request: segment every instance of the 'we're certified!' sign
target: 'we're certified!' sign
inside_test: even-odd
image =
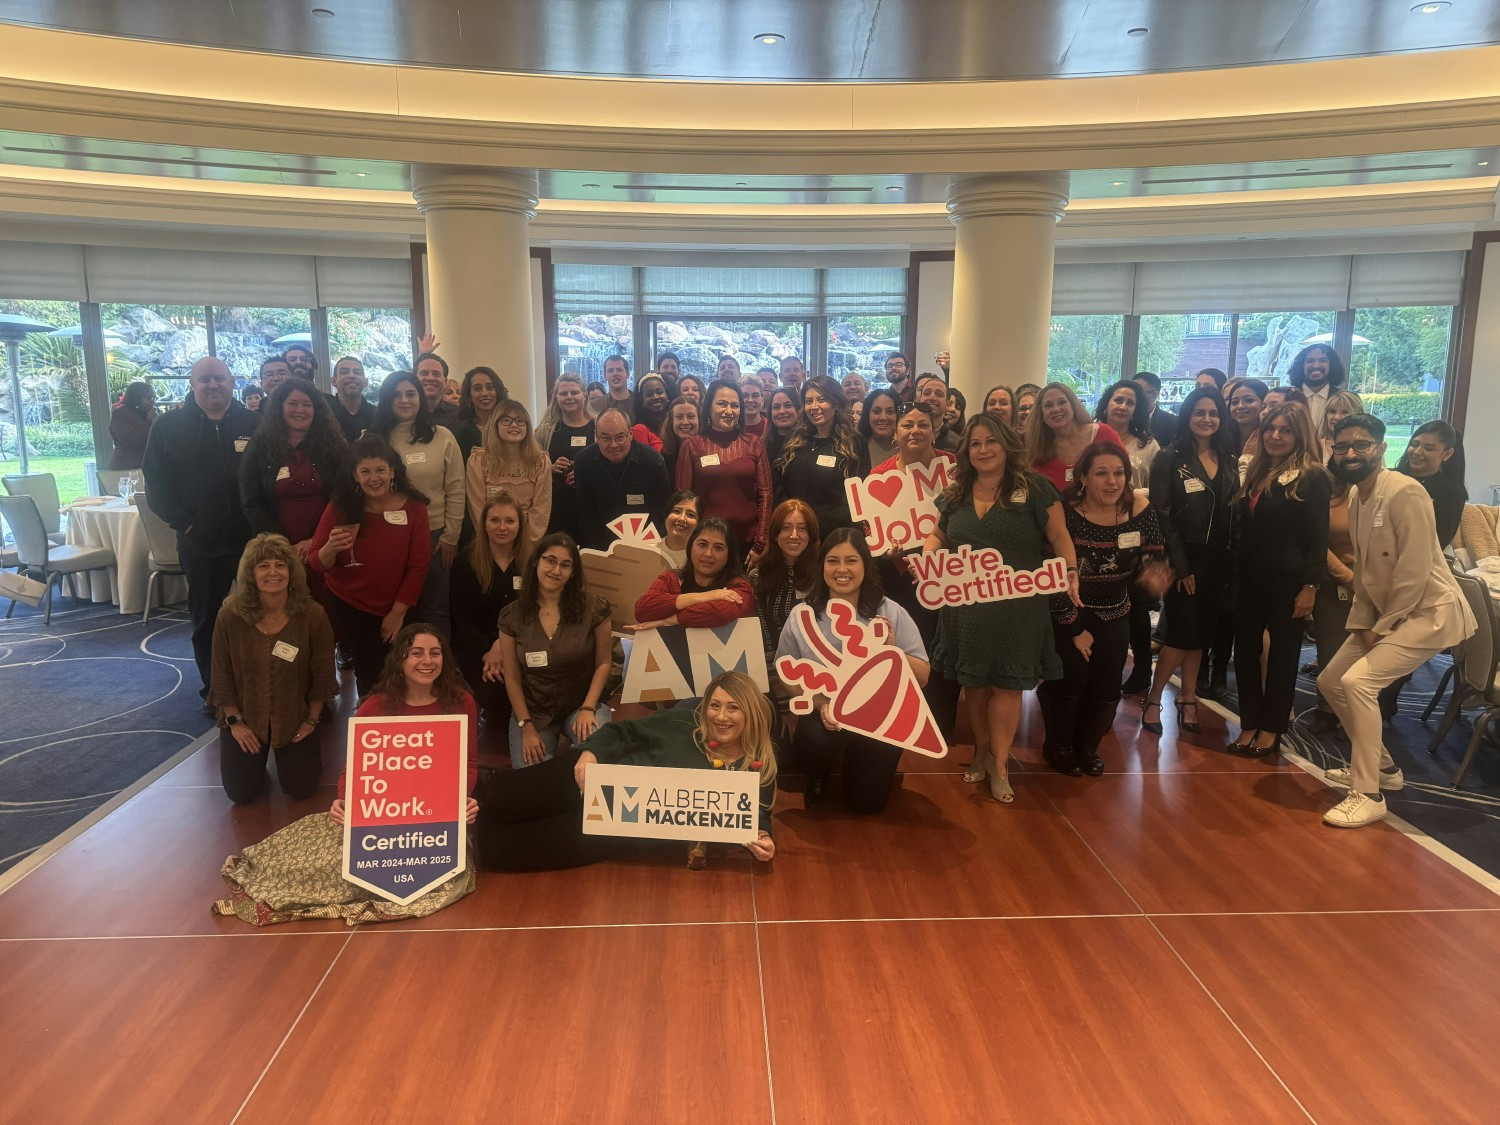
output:
[[[468,741],[467,715],[356,717],[350,723],[346,778],[343,877],[395,903],[406,904],[464,869],[467,863],[465,822],[467,773],[465,754]]]

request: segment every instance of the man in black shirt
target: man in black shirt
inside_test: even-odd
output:
[[[606,525],[628,512],[641,512],[658,521],[662,516],[671,491],[663,458],[656,451],[632,438],[630,419],[617,407],[606,407],[595,419],[595,444],[582,452],[574,462],[574,487],[578,502],[580,546],[604,550],[616,538]]]
[[[458,407],[443,400],[449,375],[448,363],[434,352],[425,352],[417,357],[414,372],[423,388],[428,407],[434,422],[453,431],[458,425]]]
[[[1146,400],[1151,430],[1159,445],[1164,448],[1176,439],[1178,428],[1178,417],[1171,412],[1157,407],[1161,384],[1160,378],[1154,373],[1147,371],[1142,371],[1137,373],[1133,380],[1142,390]]]
[[[363,393],[367,385],[367,379],[361,362],[353,357],[345,357],[336,364],[333,373],[333,383],[336,393],[325,395],[334,418],[350,445],[374,424],[376,407],[364,399]]]
[[[947,405],[948,389],[942,378],[932,373],[923,373],[916,381],[915,401],[925,403],[930,408],[935,429],[933,442],[934,448],[956,455],[959,447],[959,434],[953,431],[943,420]]]

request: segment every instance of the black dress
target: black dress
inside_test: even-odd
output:
[[[1232,573],[1230,546],[1231,513],[1229,504],[1237,485],[1237,460],[1222,457],[1215,474],[1209,474],[1195,453],[1173,446],[1163,449],[1154,459],[1150,473],[1149,492],[1151,505],[1164,517],[1169,555],[1175,578],[1164,598],[1162,644],[1177,649],[1194,652],[1212,646]],[[1177,582],[1192,575],[1195,587],[1192,595],[1179,588]]]
[[[579,535],[579,512],[575,488],[567,483],[564,474],[553,472],[552,504],[547,533],[565,531],[577,541]],[[575,462],[581,452],[594,445],[595,423],[591,417],[583,426],[573,427],[559,421],[550,438],[547,449],[549,460],[553,462],[563,456]]]
[[[494,725],[502,725],[510,716],[510,703],[503,683],[483,680],[483,658],[498,638],[498,619],[500,611],[512,602],[519,592],[522,571],[515,561],[503,571],[496,569],[492,575],[489,591],[482,589],[471,565],[469,552],[465,550],[456,556],[450,572],[449,590],[454,651],[460,669],[475,699],[477,707],[487,714],[487,721]]]

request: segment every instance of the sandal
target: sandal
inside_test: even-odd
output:
[[[984,781],[989,772],[990,760],[990,750],[986,747],[976,746],[973,758],[963,773],[963,780],[968,783],[974,784]]]
[[[1014,793],[1008,778],[1008,771],[1003,771],[997,768],[989,774],[989,785],[991,793],[995,800],[1003,804],[1009,804],[1014,802]]]

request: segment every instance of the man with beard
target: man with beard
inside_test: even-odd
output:
[[[1353,487],[1349,507],[1350,535],[1354,550],[1354,594],[1347,625],[1350,635],[1318,678],[1318,687],[1339,718],[1351,742],[1351,767],[1327,772],[1328,780],[1349,786],[1348,796],[1322,819],[1334,827],[1358,828],[1384,818],[1387,810],[1381,790],[1401,790],[1405,780],[1384,745],[1378,696],[1381,689],[1474,633],[1477,624],[1439,548],[1433,508],[1425,490],[1415,480],[1385,469],[1385,424],[1369,414],[1355,413],[1337,423],[1332,448],[1332,471]]]
[[[1342,388],[1346,380],[1345,368],[1341,357],[1330,345],[1312,344],[1302,350],[1294,359],[1289,369],[1288,382],[1302,391],[1306,399],[1315,432],[1320,432],[1330,395]]]
[[[283,356],[288,366],[291,376],[304,379],[316,385],[317,360],[309,346],[300,344],[294,344],[284,349]],[[272,391],[266,388],[268,398]],[[261,385],[265,388],[264,378]]]

